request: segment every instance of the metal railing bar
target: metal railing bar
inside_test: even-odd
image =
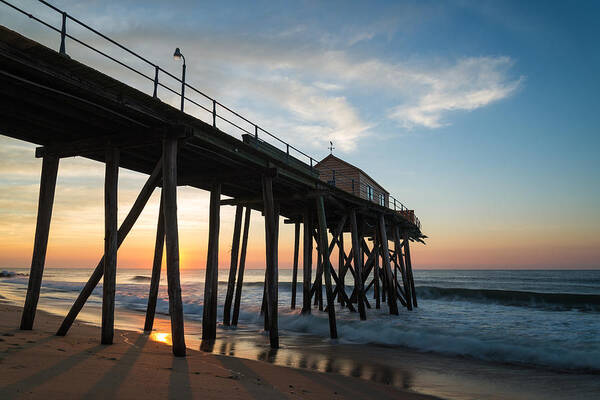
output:
[[[186,87],[199,94],[206,98],[206,99],[211,101],[215,100],[216,101],[215,99],[207,95],[201,91],[192,86],[187,83],[186,82]],[[181,79],[175,77],[175,79],[179,82],[181,82]],[[171,74],[168,75],[172,76]]]
[[[176,91],[176,90],[169,87],[165,85],[161,82],[159,80],[158,84],[158,88],[159,87],[163,88],[172,93],[176,95],[180,95],[180,93]]]
[[[254,126],[254,125],[258,125],[256,124],[242,116],[228,107],[215,100],[216,104],[240,118],[246,122]]]
[[[129,66],[124,63],[105,53],[100,50],[94,48],[82,41],[76,38],[69,34],[66,34],[66,38],[67,37],[97,53],[102,55],[118,64],[127,69],[138,74],[143,77],[151,81],[155,79],[139,71],[134,68]]]
[[[69,19],[86,28],[92,32],[113,44],[117,46],[123,50],[135,56],[141,60],[154,67],[156,65],[144,57],[136,53],[103,34],[95,29],[89,26],[78,19],[66,13],[68,19]],[[60,13],[64,13],[64,11],[43,0],[37,0],[47,6]]]
[[[22,9],[4,0],[0,0],[2,3],[12,8],[17,11],[34,20],[59,33],[61,32],[61,30],[49,24],[30,13],[29,13]]]
[[[253,134],[249,131],[229,120],[221,116],[217,115],[217,119],[218,118],[223,121],[228,123],[233,126],[239,129],[248,134],[252,135]]]
[[[212,111],[200,104],[186,97],[183,98],[185,99],[191,103],[195,105],[212,114]]]

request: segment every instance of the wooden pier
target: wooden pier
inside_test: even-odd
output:
[[[221,206],[233,206],[236,210],[228,281],[223,325],[237,325],[241,303],[251,210],[264,215],[266,249],[265,260],[266,269],[263,313],[272,348],[279,345],[278,316],[278,262],[279,220],[294,225],[293,287],[291,309],[301,304],[303,315],[313,312],[313,301],[328,314],[331,338],[337,338],[336,311],[346,307],[362,320],[369,320],[368,308],[386,306],[390,314],[399,314],[399,304],[410,310],[417,305],[409,243],[424,239],[419,224],[392,208],[374,203],[321,180],[312,166],[293,157],[272,150],[255,134],[240,140],[220,130],[215,107],[212,125],[164,103],[156,97],[156,80],[153,95],[149,95],[5,28],[0,26],[0,134],[37,144],[36,157],[43,158],[36,230],[29,282],[20,329],[32,329],[42,280],[57,174],[61,158],[79,156],[105,163],[105,241],[104,252],[56,334],[65,336],[96,285],[103,279],[101,343],[113,342],[115,285],[118,249],[132,228],[154,190],[162,191],[145,327],[148,331],[152,329],[160,278],[162,254],[165,250],[173,351],[176,356],[185,356],[184,320],[180,281],[176,186],[185,185],[210,191],[209,236],[205,283],[202,340],[208,344],[215,340],[217,323],[218,257]],[[146,174],[148,178],[124,221],[117,227],[117,187],[120,167]],[[296,304],[296,286],[300,253],[303,253],[302,300]],[[337,248],[339,261],[336,269],[329,258]],[[345,287],[344,278],[353,276],[354,286]],[[312,256],[316,248],[317,264],[313,274]],[[367,298],[366,292],[374,286],[374,299]],[[60,48],[64,52],[64,33]]]

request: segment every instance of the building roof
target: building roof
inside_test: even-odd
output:
[[[316,164],[315,163],[315,168],[318,168],[320,164],[328,160],[332,159],[358,171],[369,179],[378,186],[387,194],[389,194],[389,192],[381,185],[377,182],[361,169],[337,157],[332,154],[330,154],[327,156]]]

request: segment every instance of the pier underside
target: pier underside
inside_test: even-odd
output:
[[[0,26],[0,134],[40,145],[35,155],[44,159],[32,267],[21,329],[32,329],[42,277],[57,172],[60,158],[78,156],[106,163],[106,183],[105,187],[106,233],[105,253],[58,332],[64,336],[98,281],[104,277],[102,342],[112,342],[116,253],[155,188],[162,188],[161,215],[157,225],[156,249],[146,328],[151,330],[160,273],[163,248],[166,252],[174,354],[184,356],[183,321],[179,276],[176,186],[186,185],[211,192],[209,239],[203,328],[203,337],[208,343],[215,338],[217,286],[219,210],[222,205],[236,206],[236,220],[226,305],[226,324],[237,324],[243,277],[250,211],[255,210],[264,214],[267,243],[264,312],[266,329],[270,331],[272,347],[278,346],[277,311],[277,253],[279,216],[295,226],[294,281],[297,273],[299,251],[312,255],[313,242],[319,254],[315,275],[306,255],[304,261],[303,313],[311,313],[313,300],[323,311],[323,282],[326,290],[325,308],[329,315],[331,336],[336,337],[335,302],[358,313],[365,320],[370,303],[365,294],[372,285],[375,289],[374,308],[386,301],[391,314],[398,314],[398,303],[409,309],[417,305],[408,243],[425,239],[419,227],[395,211],[358,197],[321,181],[315,171],[290,156],[283,157],[265,150],[258,141],[242,141],[153,97]],[[119,167],[146,174],[150,177],[121,227],[116,226],[115,202]],[[350,273],[356,282],[350,295],[344,288],[344,277]],[[328,259],[333,250],[340,252],[337,271]],[[351,247],[342,243],[351,239]],[[299,236],[304,238],[301,250]]]

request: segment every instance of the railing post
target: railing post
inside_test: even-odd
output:
[[[157,98],[158,79],[159,71],[159,67],[157,66],[155,66],[155,74],[154,83],[153,98]]]
[[[66,55],[65,47],[66,31],[66,22],[67,16],[66,12],[62,12],[62,20],[61,37],[61,41],[59,53],[63,55]]]
[[[397,199],[393,198],[394,202],[394,211],[396,211],[396,200]]]
[[[212,101],[213,103],[213,109],[212,113],[213,123],[213,127],[216,127],[216,100],[213,99]]]

